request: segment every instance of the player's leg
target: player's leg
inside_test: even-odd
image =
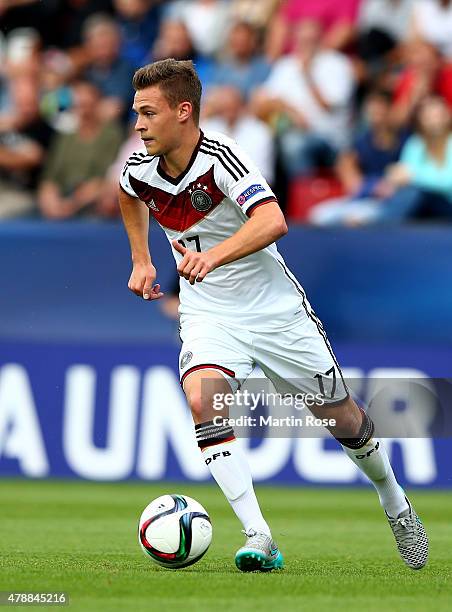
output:
[[[408,509],[408,504],[402,487],[398,484],[382,441],[374,437],[374,426],[367,413],[360,409],[352,398],[348,397],[345,401],[338,404],[313,406],[309,410],[317,417],[335,420],[336,425],[328,428],[331,433],[341,444],[345,452],[350,458],[375,486],[382,506],[389,516],[396,516]]]
[[[219,398],[231,393],[231,387],[221,373],[213,370],[199,370],[189,375],[184,381],[184,389],[195,425],[196,438],[204,460],[214,478],[222,490],[246,531],[252,529],[270,534],[270,530],[262,514],[254,491],[250,469],[246,458],[239,444],[235,438],[233,429],[229,425],[217,424],[228,418],[227,414],[213,409],[214,396]]]
[[[375,487],[395,537],[400,554],[407,565],[414,569],[421,569],[427,561],[428,555],[428,539],[421,522],[397,481],[382,440],[374,437],[374,425],[369,416],[350,397],[343,402],[330,406],[315,406],[310,409],[313,414],[320,418],[335,419],[336,425],[328,429],[340,443],[343,449],[348,456],[368,478]]]
[[[336,425],[329,430],[341,444],[345,452],[374,485],[394,533],[402,558],[412,568],[420,568],[427,562],[428,542],[423,527],[396,479],[382,441],[374,437],[374,426],[368,415],[360,409],[349,395],[338,364],[321,323],[311,311],[304,321],[289,331],[273,334],[260,334],[255,341],[256,359],[280,393],[308,392],[312,394],[320,393],[325,400],[322,404],[309,408],[315,417],[335,419]]]
[[[248,539],[247,545],[236,554],[236,565],[244,571],[279,569],[283,564],[282,556],[272,538],[269,527],[263,516],[254,490],[251,473],[246,457],[236,439],[232,428],[227,423],[227,410],[218,411],[220,399],[231,393],[231,385],[219,371],[202,369],[191,373],[184,380],[184,390],[194,419],[197,442],[207,466],[242,524]]]
[[[250,354],[248,333],[243,330],[236,334],[221,325],[204,320],[200,323],[192,319],[182,321],[181,330],[181,338],[183,342],[180,361],[181,382],[194,418],[197,441],[205,461],[212,475],[219,485],[242,524],[249,541],[252,539],[254,560],[248,562],[240,556],[236,563],[240,569],[271,569],[282,566],[282,558],[273,542],[268,525],[263,517],[255,494],[250,470],[247,459],[235,437],[232,428],[215,418],[228,416],[227,412],[213,409],[213,402],[218,409],[222,397],[236,391],[240,383],[248,377],[255,365]]]

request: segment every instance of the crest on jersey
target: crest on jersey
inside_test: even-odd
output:
[[[193,357],[193,353],[189,351],[186,351],[182,356],[180,360],[180,368],[183,369],[186,367]]]
[[[212,207],[213,203],[212,199],[208,193],[207,194],[208,186],[198,183],[192,186],[189,190],[192,206],[199,212],[206,212]]]

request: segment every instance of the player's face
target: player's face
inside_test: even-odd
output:
[[[136,122],[135,129],[140,135],[149,155],[165,155],[178,145],[178,136],[180,133],[179,113],[178,108],[171,108],[166,98],[158,86],[152,86],[136,92],[133,107],[138,116]]]

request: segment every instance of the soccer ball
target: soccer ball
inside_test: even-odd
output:
[[[151,559],[161,566],[171,569],[180,569],[195,563],[206,553],[212,538],[212,528],[209,515],[203,507],[196,500],[184,495],[172,494],[159,497],[152,501],[144,510],[139,521],[138,537],[141,548]]]

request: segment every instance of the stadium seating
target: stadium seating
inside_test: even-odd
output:
[[[344,192],[342,185],[336,176],[330,171],[326,169],[318,172],[315,176],[298,178],[291,181],[288,192],[287,215],[290,221],[301,222],[306,220],[310,209],[317,204],[328,199],[343,196]]]

